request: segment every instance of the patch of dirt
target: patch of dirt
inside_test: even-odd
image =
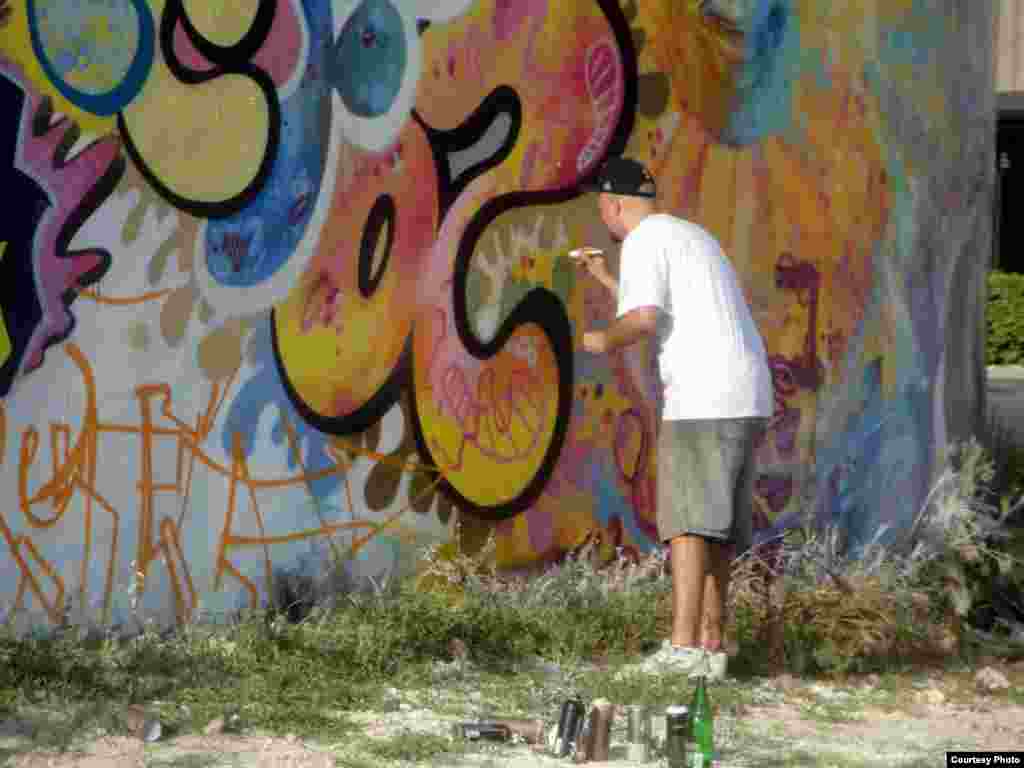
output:
[[[871,679],[831,685],[785,677],[765,682],[754,693],[756,703],[742,707],[731,731],[728,717],[720,717],[722,766],[782,765],[799,753],[852,758],[864,765],[891,765],[898,761],[929,759],[944,760],[945,750],[1014,750],[1024,745],[1024,706],[1015,703],[1024,689],[1024,665],[998,665],[1010,684],[1010,694],[987,694],[976,687],[975,674],[935,674],[914,684],[908,677],[897,691],[884,691]],[[290,737],[249,734],[184,735],[152,744],[121,736],[101,736],[76,745],[76,751],[59,752],[33,748],[28,733],[16,739],[17,730],[10,721],[0,724],[0,756],[17,754],[8,764],[13,768],[153,768],[159,766],[219,768],[332,768],[341,748],[352,758],[358,741],[347,736],[335,745],[317,744]],[[405,706],[399,711],[348,713],[349,721],[361,725],[368,739],[387,739],[409,731],[447,736],[453,719],[420,707]],[[564,765],[566,761],[525,745],[494,745],[482,751],[503,766],[518,768]],[[619,714],[612,736],[614,761],[590,765],[623,768],[648,768],[655,763],[628,762],[623,752],[624,718]],[[479,763],[484,756],[480,752],[442,763],[466,768]],[[366,764],[383,765],[384,761],[365,755]]]
[[[314,748],[296,739],[242,735],[219,734],[215,735],[183,735],[165,743],[146,744],[138,739],[129,737],[102,737],[67,752],[36,751],[16,757],[9,765],[13,768],[155,768],[162,766],[238,766],[251,768],[334,768],[334,757],[322,748]]]
[[[837,742],[858,743],[875,751],[880,755],[889,752],[923,751],[946,745],[962,745],[966,749],[1003,750],[1019,749],[1024,742],[1024,707],[993,702],[989,704],[947,705],[916,705],[908,712],[894,712],[868,706],[856,711],[857,720],[826,723],[807,716],[791,704],[750,707],[744,715],[744,722],[755,731],[770,731],[774,728],[787,738],[803,739],[826,738]]]

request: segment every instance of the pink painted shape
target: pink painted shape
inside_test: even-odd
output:
[[[295,4],[299,0],[279,0],[272,28],[265,43],[254,58],[254,63],[269,74],[276,86],[281,86],[291,78],[296,69],[306,64],[300,58],[304,22],[300,12],[296,10]]]
[[[174,45],[174,53],[181,64],[192,71],[201,72],[207,72],[213,69],[214,65],[201,54],[193,45],[183,26],[180,22],[175,28],[173,41]]]
[[[611,38],[598,42],[586,51],[584,62],[584,77],[587,92],[596,122],[593,132],[579,151],[576,162],[576,170],[582,174],[591,169],[610,141],[618,122],[624,103],[625,84],[624,79],[624,70],[619,50]]]
[[[527,523],[527,537],[533,551],[540,554],[549,552],[555,546],[555,532],[553,516],[549,510],[535,505],[524,512]]]
[[[42,102],[42,95],[8,63],[0,59],[0,73],[20,85],[27,99],[21,117],[19,151],[15,161],[16,167],[37,181],[49,196],[50,206],[42,216],[34,238],[33,263],[43,316],[27,344],[23,373],[38,367],[43,363],[46,344],[69,333],[73,319],[62,298],[71,289],[75,288],[83,275],[96,269],[104,260],[105,253],[98,249],[68,251],[59,249],[57,243],[71,217],[120,155],[121,143],[116,136],[104,137],[80,153],[74,160],[62,166],[55,162],[55,152],[72,123],[65,117],[37,137],[32,134],[32,121]]]
[[[290,79],[297,68],[304,63],[300,61],[303,21],[296,11],[293,0],[278,0],[274,19],[269,35],[254,58],[253,63],[262,69],[269,75],[276,86],[280,87]],[[178,24],[174,33],[174,53],[184,66],[196,72],[208,72],[214,69],[215,65],[202,55],[191,42],[182,25]]]
[[[497,41],[504,42],[509,40],[519,32],[527,18],[532,15],[538,15],[542,20],[548,8],[546,0],[496,0],[493,21],[494,35]]]

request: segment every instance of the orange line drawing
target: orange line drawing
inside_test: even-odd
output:
[[[117,434],[137,437],[139,449],[137,540],[134,569],[139,573],[140,591],[145,592],[150,565],[159,560],[166,568],[177,622],[190,621],[198,604],[198,593],[182,542],[197,464],[228,483],[228,499],[216,552],[214,590],[222,589],[225,575],[231,576],[249,596],[250,607],[259,606],[260,586],[242,573],[229,556],[230,552],[257,547],[262,549],[264,591],[269,594],[273,575],[271,546],[324,536],[334,545],[333,535],[342,532],[362,532],[339,557],[352,557],[377,536],[393,528],[420,496],[382,521],[357,519],[349,476],[352,457],[356,454],[398,465],[404,471],[436,472],[437,478],[419,494],[431,493],[444,478],[438,469],[414,460],[403,460],[348,445],[329,444],[333,466],[309,473],[302,463],[294,427],[286,423],[291,449],[297,458],[301,471],[280,477],[252,477],[238,433],[233,436],[230,466],[220,463],[203,448],[238,377],[238,369],[224,382],[212,382],[208,399],[191,425],[176,414],[169,383],[142,384],[134,389],[139,417],[135,425],[100,420],[96,381],[89,359],[72,341],[61,347],[79,370],[86,404],[77,436],[68,424],[52,423],[49,427],[50,467],[37,487],[31,488],[31,470],[42,460],[40,431],[32,425],[22,431],[18,469],[18,509],[28,530],[43,531],[68,522],[65,518],[74,498],[82,497],[83,548],[77,592],[84,605],[89,595],[89,567],[94,557],[93,515],[98,511],[111,520],[100,620],[110,622],[122,515],[98,489],[100,436]],[[275,535],[268,535],[256,491],[302,486],[312,495],[311,482],[330,475],[341,476],[352,519],[346,522],[324,522],[318,527]],[[67,589],[56,567],[43,556],[30,533],[16,535],[0,510],[0,531],[20,572],[14,611],[24,611],[26,594],[31,593],[53,623],[59,623],[67,610]],[[176,464],[173,482],[157,482],[156,446],[167,439],[176,441]],[[249,514],[256,524],[257,536],[235,533],[239,500],[247,496]],[[157,519],[157,496],[174,493],[181,503],[175,515]],[[0,450],[6,443],[6,415],[0,402]]]
[[[115,306],[131,306],[155,301],[165,297],[172,293],[172,289],[164,289],[145,293],[138,296],[130,297],[111,297],[102,295],[93,289],[87,289],[83,288],[78,290],[78,296],[90,299],[99,304]]]

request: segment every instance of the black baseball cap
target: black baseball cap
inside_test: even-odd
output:
[[[654,179],[644,165],[637,161],[626,157],[611,157],[603,164],[593,179],[584,185],[584,189],[595,192],[649,198],[656,198],[656,187]]]

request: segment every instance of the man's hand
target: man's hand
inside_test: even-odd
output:
[[[599,253],[589,252],[583,250],[580,257],[575,262],[583,267],[594,277],[599,281],[604,283],[613,277],[607,267],[603,254]]]
[[[601,331],[585,332],[583,335],[583,346],[586,351],[595,354],[604,354],[607,350],[607,337],[605,332]]]
[[[656,336],[658,325],[658,308],[651,306],[635,308],[619,318],[606,330],[583,333],[583,346],[586,351],[596,354],[603,354],[636,343],[642,339]]]

